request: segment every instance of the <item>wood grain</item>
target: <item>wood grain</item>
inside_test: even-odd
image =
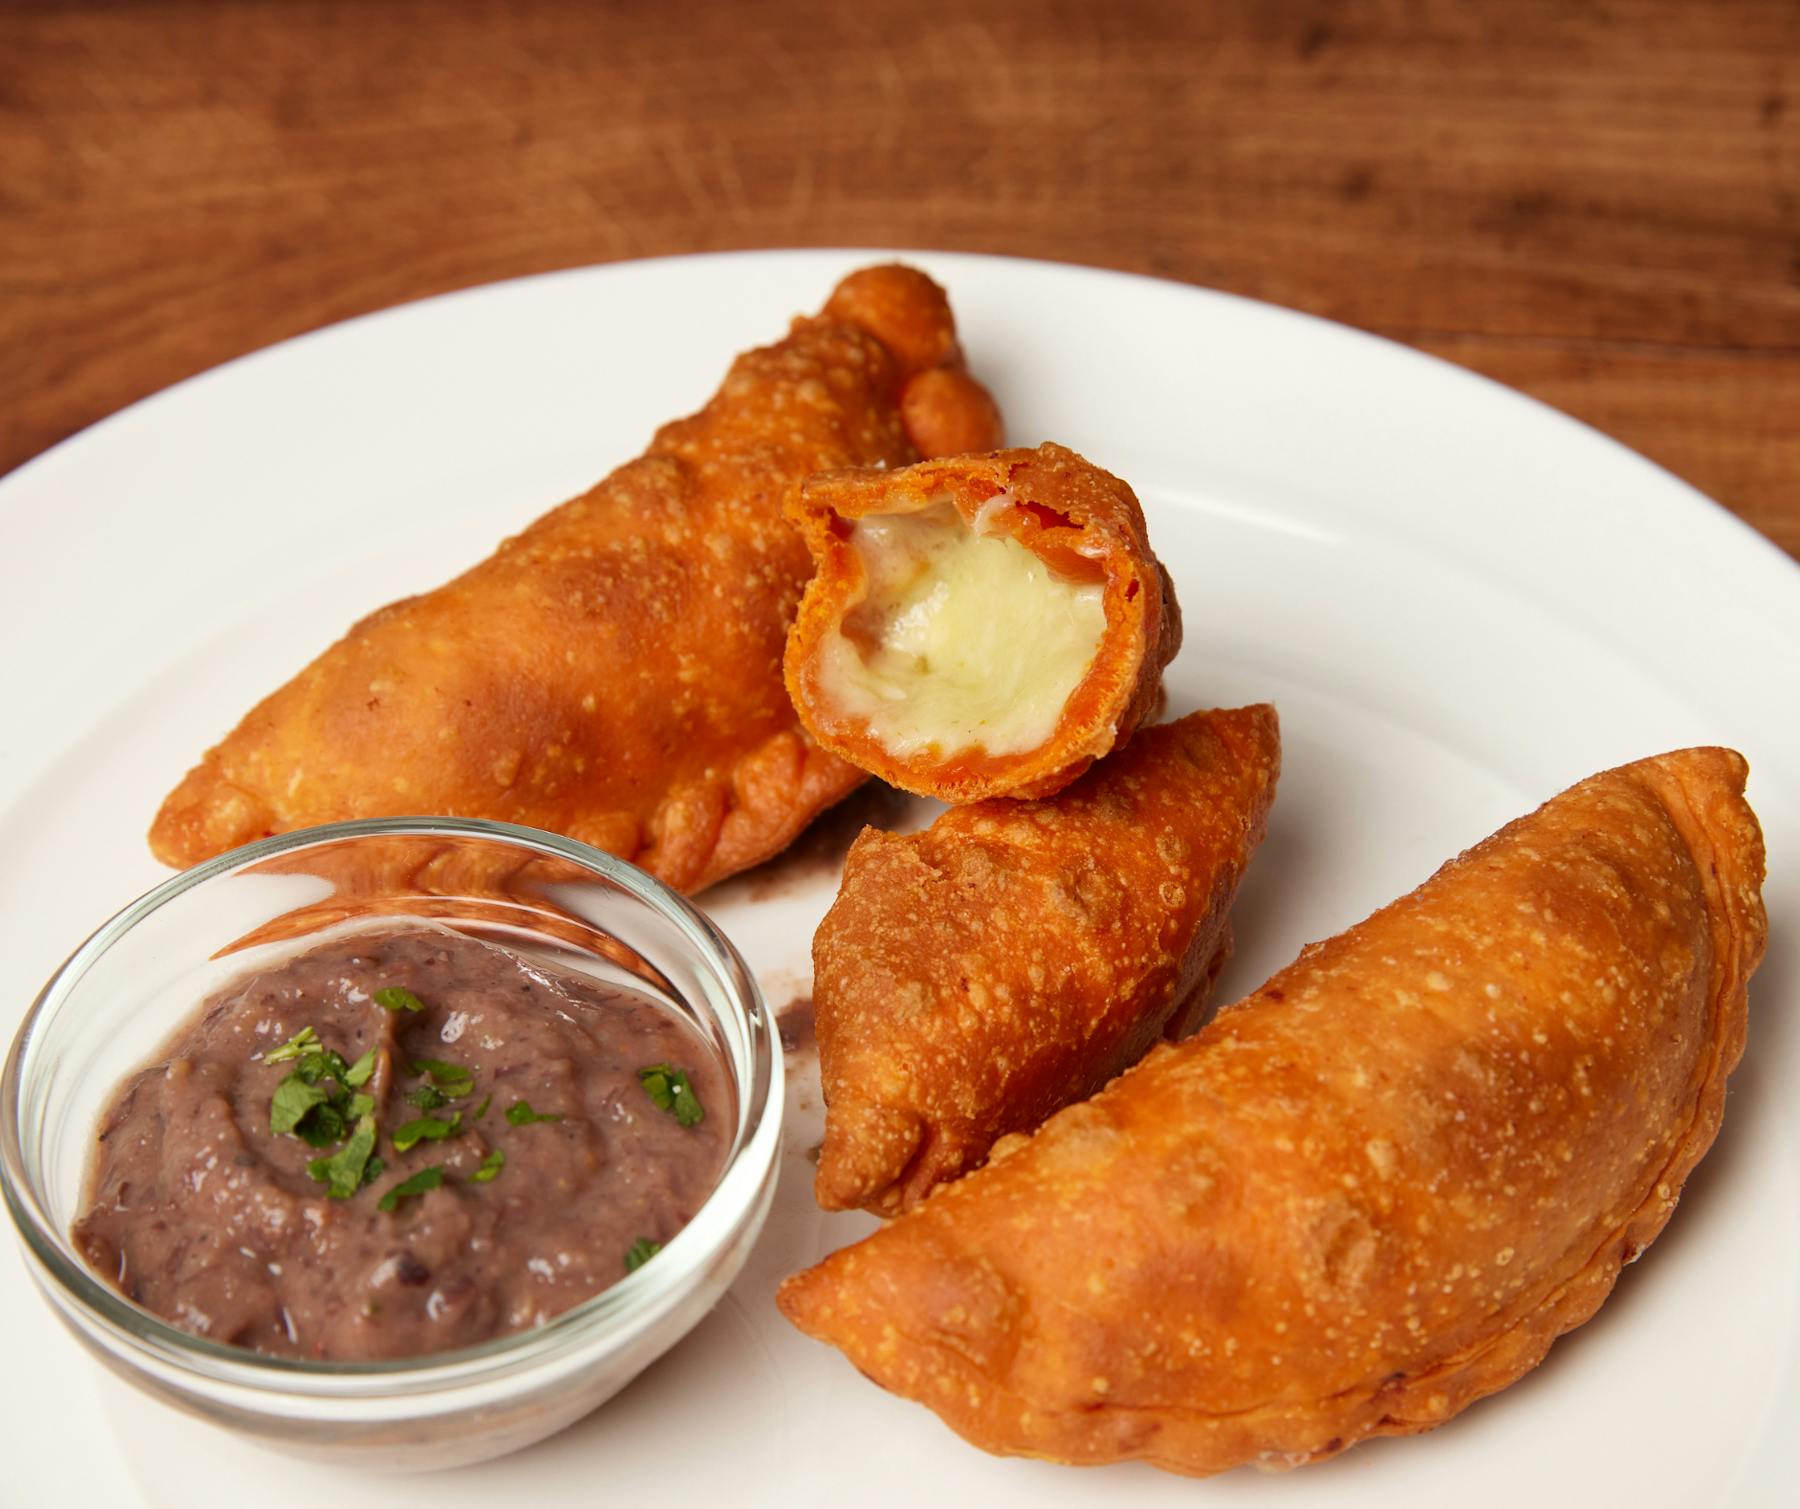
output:
[[[768,245],[891,244],[999,251],[1140,270],[1268,298],[1409,341],[1535,393],[1658,459],[1800,555],[1800,5],[1793,0],[1240,0],[1236,3],[823,3],[351,3],[347,0],[140,0],[140,4],[9,4],[0,23],[0,471],[146,393],[246,350],[392,302],[537,270],[668,252]]]

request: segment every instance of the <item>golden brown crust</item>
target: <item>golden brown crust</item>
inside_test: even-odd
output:
[[[785,671],[791,699],[819,745],[905,790],[960,804],[997,796],[1046,797],[1073,781],[1097,759],[1125,743],[1157,703],[1162,669],[1181,646],[1181,622],[1171,582],[1151,551],[1141,507],[1128,485],[1063,446],[1050,445],[931,461],[896,471],[815,475],[794,491],[788,503],[817,564],[786,646]],[[946,753],[933,746],[901,758],[882,746],[864,720],[837,707],[822,682],[825,646],[866,591],[862,565],[849,539],[849,524],[868,515],[916,512],[946,498],[972,528],[979,514],[984,531],[1004,531],[1062,573],[1103,579],[1106,627],[1093,664],[1067,701],[1053,735],[1034,749],[1001,757],[976,749]],[[983,509],[1003,493],[1012,503]]]
[[[902,393],[901,408],[903,422],[921,455],[942,456],[991,451],[1003,444],[1002,420],[997,406],[984,388],[963,369],[956,367],[936,367],[921,371],[908,381]]]
[[[949,300],[943,289],[919,272],[899,264],[880,264],[848,274],[833,291],[820,318],[862,330],[879,340],[905,373],[916,373],[939,367],[962,367],[963,361]]]
[[[1279,727],[1272,707],[1198,713],[1139,733],[1129,747],[1053,798],[1032,802],[996,800],[950,809],[924,832],[904,837],[866,828],[849,853],[841,893],[814,937],[815,1011],[826,1122],[815,1187],[821,1206],[894,1213],[982,1161],[997,1138],[1034,1127],[1059,1108],[1092,1092],[1144,1053],[1177,1015],[1200,1011],[1226,947],[1227,913],[1244,869],[1263,834],[1279,768]]]
[[[799,725],[782,686],[780,665],[786,630],[812,566],[781,506],[785,489],[819,467],[905,463],[916,458],[899,409],[902,389],[923,363],[960,361],[944,292],[914,270],[882,266],[850,275],[820,318],[798,320],[785,341],[741,356],[704,410],[660,429],[645,455],[539,520],[449,585],[376,611],[247,716],[166,799],[149,839],[164,862],[184,866],[260,836],[335,819],[418,813],[482,816],[555,830],[638,862],[675,886],[692,891],[778,852],[815,814],[861,781],[862,772],[814,745]]]
[[[1657,1235],[1718,1127],[1727,1075],[1743,1049],[1746,982],[1764,949],[1763,848],[1736,753],[1703,748],[1661,756],[1587,780],[1446,866],[1423,887],[1300,959],[1184,1045],[1160,1048],[1092,1100],[1057,1115],[1032,1138],[872,1237],[787,1282],[783,1312],[891,1389],[926,1403],[983,1448],[1088,1463],[1138,1457],[1183,1473],[1317,1461],[1369,1436],[1427,1430],[1536,1366],[1556,1337],[1592,1315],[1626,1263]]]

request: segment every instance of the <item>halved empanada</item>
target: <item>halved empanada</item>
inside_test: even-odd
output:
[[[1171,585],[1149,546],[1142,510],[1127,484],[1061,446],[1046,446],[924,463],[900,471],[848,473],[813,477],[789,501],[818,565],[786,647],[786,678],[795,706],[819,744],[903,789],[959,804],[994,796],[1035,797],[1051,794],[1127,739],[1156,703],[1162,668],[1180,647],[1180,620]]]

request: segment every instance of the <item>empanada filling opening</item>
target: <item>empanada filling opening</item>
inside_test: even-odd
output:
[[[1015,538],[996,531],[972,529],[947,500],[912,513],[868,516],[855,522],[849,539],[866,575],[866,592],[822,642],[819,687],[839,716],[864,720],[871,736],[893,757],[907,759],[933,747],[945,758],[978,749],[991,756],[1018,755],[1049,741],[1069,699],[1093,665],[1106,627],[1103,579],[1075,580],[1060,573]],[[993,516],[1003,495],[982,509],[978,523]]]

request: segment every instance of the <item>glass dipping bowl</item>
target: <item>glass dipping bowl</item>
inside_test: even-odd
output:
[[[246,846],[171,878],[103,925],[48,982],[15,1038],[0,1087],[0,1184],[38,1286],[63,1322],[109,1367],[158,1399],[306,1456],[388,1468],[446,1468],[494,1457],[551,1435],[605,1401],[705,1316],[738,1272],[768,1213],[777,1173],[784,1082],[775,1023],[737,951],[700,912],[643,870],[588,846],[536,830],[476,820],[389,818],[309,828]],[[398,1361],[343,1363],[277,1358],[193,1336],[133,1305],[86,1264],[70,1242],[100,1115],[127,1074],[149,1061],[215,989],[344,929],[391,919],[441,924],[658,999],[687,1018],[717,1052],[735,1092],[735,1127],[719,1182],[691,1221],[650,1262],[545,1324],[471,1348]]]

